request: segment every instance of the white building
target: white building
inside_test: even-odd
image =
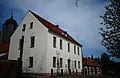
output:
[[[22,36],[24,36],[24,40],[23,53],[22,57],[23,64],[22,68],[23,72],[36,73],[40,74],[47,75],[51,74],[53,72],[54,75],[55,73],[68,74],[76,73],[76,71],[78,75],[81,72],[82,68],[82,45],[80,44],[71,37],[67,32],[60,29],[58,25],[54,25],[41,17],[30,11],[28,11],[26,15],[14,33],[11,38],[10,45],[10,47],[8,59],[11,60],[17,60],[20,56],[20,44]]]

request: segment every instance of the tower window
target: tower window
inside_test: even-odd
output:
[[[30,22],[30,29],[34,28],[33,27],[33,22]]]
[[[25,23],[23,26],[22,32],[23,31],[25,31],[26,25]]]
[[[35,41],[35,36],[32,36],[31,39],[31,48],[34,47]]]

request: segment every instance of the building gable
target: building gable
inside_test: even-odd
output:
[[[29,10],[42,24],[50,30],[58,34],[59,35],[64,37],[69,40],[82,47],[82,45],[80,44],[74,39],[65,31],[60,28],[59,29],[59,25],[55,25],[46,20],[38,15]]]

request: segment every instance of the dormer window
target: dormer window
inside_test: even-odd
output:
[[[67,37],[67,34],[64,35]]]

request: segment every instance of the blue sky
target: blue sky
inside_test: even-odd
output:
[[[6,19],[10,18],[11,13],[13,12],[14,19],[18,22],[18,25],[24,17],[27,11],[30,10],[45,18],[46,19],[56,25],[57,25],[61,26],[59,27],[66,31],[76,40],[81,44],[83,45],[83,55],[86,56],[91,56],[92,54],[96,57],[101,55],[104,52],[106,52],[106,49],[101,45],[100,40],[101,42],[101,36],[97,33],[99,32],[99,28],[104,27],[101,25],[100,24],[102,20],[100,17],[100,16],[104,14],[105,9],[104,6],[109,4],[109,0],[79,0],[78,3],[78,7],[75,6],[75,0],[0,0],[0,31],[2,27],[1,27],[3,23],[4,23]]]

